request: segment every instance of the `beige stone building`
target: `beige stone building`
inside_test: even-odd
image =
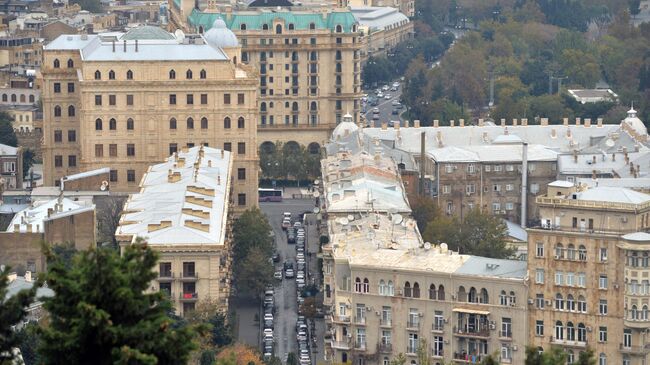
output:
[[[280,141],[293,146],[304,145],[316,153],[345,113],[351,113],[355,121],[359,119],[361,91],[361,52],[364,42],[353,14],[346,8],[266,8],[239,10],[228,8],[220,10],[212,3],[202,11],[194,9],[194,2],[186,0],[169,2],[170,16],[170,27],[199,33],[209,30],[216,18],[222,18],[230,29],[238,36],[242,50],[241,61],[250,65],[258,71],[259,77],[258,105],[259,111],[258,140],[263,149],[273,148],[275,142]]]
[[[363,34],[365,47],[362,51],[362,62],[366,62],[368,57],[388,56],[395,47],[399,44],[413,38],[414,34],[413,24],[406,15],[395,8],[389,7],[362,7],[353,7],[350,9],[359,23],[359,27]]]
[[[323,247],[324,303],[332,315],[326,318],[328,329],[325,340],[326,359],[334,363],[373,364],[388,364],[400,353],[406,355],[408,364],[419,363],[418,355],[430,359],[432,364],[467,362],[479,362],[487,355],[496,353],[501,363],[521,364],[524,360],[528,329],[527,308],[528,289],[526,283],[527,270],[525,261],[502,260],[458,254],[449,250],[446,244],[435,246],[423,241],[410,212],[395,161],[378,153],[370,157],[366,152],[337,151],[322,162],[323,180],[322,202],[326,215],[329,243]],[[333,141],[341,141],[356,128],[351,121],[344,121],[334,132]]]
[[[577,187],[571,182],[557,181],[548,185],[547,193],[538,197],[537,202],[540,210],[541,224],[528,230],[528,263],[530,279],[529,299],[529,344],[544,349],[559,345],[567,353],[569,361],[577,361],[579,353],[588,347],[593,349],[599,364],[647,364],[650,348],[646,334],[650,324],[648,313],[650,286],[648,250],[650,237],[646,232],[650,226],[650,195],[619,187]]]
[[[201,36],[172,35],[157,27],[140,27],[118,36],[84,35],[65,35],[48,44],[44,51],[43,84],[44,135],[43,139],[44,181],[46,185],[57,184],[59,177],[80,171],[110,166],[110,187],[112,191],[125,192],[137,191],[139,182],[148,166],[185,147],[204,146],[222,148],[234,153],[233,194],[237,211],[257,204],[257,183],[258,165],[256,125],[258,110],[256,101],[257,79],[253,70],[239,62],[241,56],[234,35],[223,26],[218,26]]]
[[[116,233],[116,237],[122,248],[135,242],[139,238],[144,239],[152,249],[159,253],[158,276],[151,289],[163,291],[169,296],[179,315],[186,315],[194,309],[199,301],[210,301],[222,310],[227,311],[230,286],[231,236],[231,205],[229,199],[232,187],[232,176],[234,165],[233,152],[202,146],[181,149],[163,163],[151,166],[147,171],[140,184],[140,192],[129,196],[124,208]]]

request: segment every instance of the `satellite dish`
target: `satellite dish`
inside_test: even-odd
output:
[[[343,217],[341,217],[339,222],[341,223],[339,224],[345,225],[349,224],[349,222],[347,218]]]
[[[320,212],[320,208],[318,207],[314,207],[313,212],[314,214],[318,214]]]
[[[174,33],[175,36],[177,40],[182,42],[185,38],[185,34],[184,33],[181,29],[177,29]]]
[[[318,191],[314,191],[313,194],[314,197],[317,198],[320,196],[320,192]]]
[[[392,216],[392,220],[393,224],[400,224],[403,220],[403,219],[402,215],[398,214],[396,214]]]
[[[350,214],[350,215],[347,216],[348,221],[352,222],[353,220],[354,222],[354,216]]]
[[[317,185],[321,182],[317,179],[313,181],[315,182],[312,184]]]
[[[610,138],[608,138],[605,142],[606,146],[610,147],[610,148],[615,146],[615,141]]]
[[[428,251],[429,250],[431,249],[431,243],[429,242],[425,242],[424,245],[424,249]]]

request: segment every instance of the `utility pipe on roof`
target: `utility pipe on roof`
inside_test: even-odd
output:
[[[527,217],[527,189],[528,159],[527,155],[528,145],[525,141],[522,144],[522,173],[521,196],[521,216],[520,220],[522,228],[526,229]]]

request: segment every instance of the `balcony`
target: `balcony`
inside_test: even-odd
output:
[[[161,272],[157,278],[157,281],[162,282],[168,282],[173,280],[174,278],[174,274],[171,272]]]
[[[366,317],[362,316],[361,317],[355,316],[354,319],[354,324],[359,325],[366,325]]]
[[[432,326],[432,332],[443,332],[444,328],[444,323],[433,323]]]
[[[624,344],[620,343],[619,346],[619,350],[621,353],[640,356],[644,356],[649,353],[650,353],[650,345],[642,346],[624,346]]]
[[[388,328],[392,327],[392,320],[390,319],[380,319],[380,326],[383,327],[388,327]]]
[[[551,337],[551,343],[554,344],[562,346],[577,348],[586,348],[587,346],[587,342],[585,341],[579,341],[562,339],[558,339],[554,337]]]
[[[194,292],[195,293],[181,293],[179,297],[179,300],[182,302],[194,302],[198,300],[198,293]]]
[[[406,329],[412,331],[418,331],[420,328],[420,323],[421,322],[417,321],[408,320],[407,322]]]
[[[441,358],[444,356],[444,351],[442,349],[438,349],[432,348],[432,352],[431,355],[432,357]]]
[[[391,343],[383,343],[379,345],[379,352],[382,353],[392,353],[393,348]]]
[[[354,349],[357,351],[366,351],[366,347],[367,345],[365,341],[360,342],[356,342],[356,340],[354,344]]]
[[[470,355],[466,353],[462,352],[454,352],[453,357],[454,362],[471,363],[480,363],[486,355],[487,354]]]
[[[483,327],[473,328],[465,326],[467,327],[454,327],[453,332],[455,336],[463,337],[486,338],[490,336],[490,331],[487,326]]]
[[[344,315],[334,315],[333,313],[332,317],[332,321],[334,322],[345,323],[350,323],[350,316]]]
[[[194,281],[198,280],[198,273],[196,272],[183,272],[180,279],[183,281]]]
[[[499,335],[500,339],[505,340],[512,340],[512,332],[510,331],[499,331]]]
[[[331,340],[331,346],[333,349],[344,350],[350,350],[351,346],[350,345],[350,340],[340,341]]]

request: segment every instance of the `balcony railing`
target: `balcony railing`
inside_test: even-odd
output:
[[[349,350],[350,348],[350,342],[349,340],[343,341],[336,341],[332,340],[331,343],[332,348],[337,349],[345,350]]]
[[[366,323],[366,317],[360,316],[362,317],[356,316],[354,318],[354,323],[360,325],[365,325]]]
[[[444,355],[444,350],[440,349],[438,349],[432,348],[432,352],[431,356],[436,357],[443,357]]]
[[[392,320],[390,319],[380,319],[380,326],[385,327],[391,327],[392,325]]]
[[[348,323],[350,322],[350,316],[344,315],[333,315],[333,320],[337,322],[341,322]]]
[[[407,346],[407,350],[406,352],[410,354],[414,354],[417,353],[417,347],[415,346]]]
[[[184,293],[181,293],[179,299],[182,301],[194,301],[198,300],[198,293],[194,292],[188,292]]]
[[[183,272],[182,275],[182,279],[197,279],[198,277],[198,273],[196,272]]]
[[[418,330],[420,327],[420,323],[421,322],[417,321],[408,320],[407,323],[407,330]]]
[[[455,361],[469,362],[476,363],[480,363],[486,355],[487,354],[483,354],[471,355],[464,352],[454,352],[453,357]]]
[[[633,354],[643,355],[649,353],[650,351],[650,345],[642,346],[626,346],[625,347],[623,343],[619,343],[619,348],[620,352],[624,353]]]
[[[432,326],[432,331],[435,331],[440,332],[444,330],[444,323],[433,323]]]
[[[166,281],[173,280],[174,278],[174,273],[170,272],[160,272],[157,279],[159,281]]]
[[[489,337],[490,331],[488,327],[470,328],[466,326],[464,327],[454,327],[453,330],[454,334],[458,336],[479,337]]]
[[[360,351],[365,351],[366,349],[366,342],[364,341],[360,342],[356,342],[355,340],[354,348],[355,350]]]
[[[383,344],[383,343],[379,345],[379,352],[384,353],[392,353],[392,345],[391,343],[387,343]]]
[[[512,331],[499,331],[499,337],[504,338],[512,338]]]
[[[585,341],[579,341],[563,339],[558,339],[554,337],[551,337],[551,343],[563,346],[573,347],[580,348],[586,348],[587,346],[587,342]]]

